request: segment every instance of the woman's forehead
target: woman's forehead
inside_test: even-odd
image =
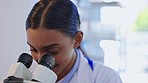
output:
[[[41,29],[34,29],[36,30],[32,29],[28,29],[27,32],[27,42],[32,45],[38,45],[36,46],[44,45],[48,45],[56,43],[63,43],[68,41],[71,39],[69,37],[65,37],[65,35],[62,35],[64,34],[56,30],[48,30],[43,28]]]
[[[29,28],[28,30],[27,28],[27,35],[40,36],[51,36],[49,35],[53,36],[52,35],[56,37],[58,37],[58,35],[60,35],[65,36],[61,34],[64,34],[57,30],[48,29],[44,28],[40,28],[34,29]]]

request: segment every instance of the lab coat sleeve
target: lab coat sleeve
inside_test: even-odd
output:
[[[106,82],[108,83],[123,83],[119,75],[119,74],[116,73],[111,79]]]
[[[95,69],[94,79],[95,77],[94,83],[123,83],[118,73],[114,70],[113,69],[103,65],[97,65]]]

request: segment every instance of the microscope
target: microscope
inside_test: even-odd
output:
[[[55,61],[53,56],[49,54],[44,54],[39,61],[37,66],[34,72],[32,74],[29,69],[33,61],[33,60],[32,56],[26,53],[22,53],[19,57],[17,61],[17,63],[11,65],[11,66],[7,75],[7,78],[3,80],[3,82],[1,83],[55,83],[57,79],[57,75],[52,71],[52,69],[55,65]]]

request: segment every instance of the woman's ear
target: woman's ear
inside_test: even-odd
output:
[[[78,31],[75,38],[74,48],[78,48],[79,47],[81,42],[83,38],[83,32],[82,31]]]

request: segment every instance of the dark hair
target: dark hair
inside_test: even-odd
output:
[[[49,29],[60,30],[58,31],[62,32],[71,37],[75,37],[76,33],[80,27],[80,21],[78,12],[77,8],[74,3],[69,0],[40,0],[40,1],[36,3],[28,16],[27,20],[26,21],[26,31],[29,28],[35,29],[39,27],[43,27],[44,28]]]

